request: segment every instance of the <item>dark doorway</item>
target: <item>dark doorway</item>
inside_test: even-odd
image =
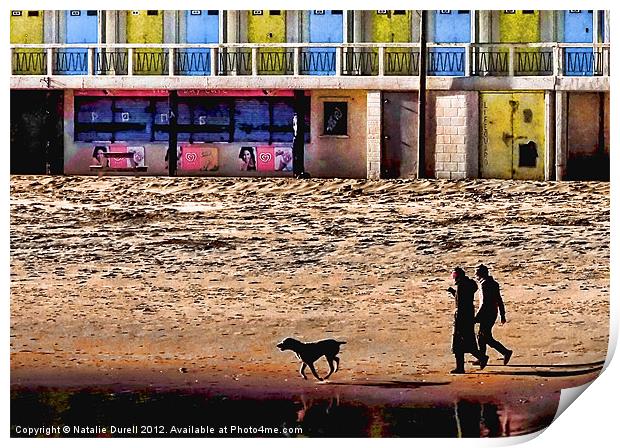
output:
[[[63,91],[12,90],[10,97],[10,174],[63,174]]]
[[[417,112],[417,92],[384,92],[382,98],[382,135],[381,178],[411,178],[417,176],[417,125],[418,121]]]

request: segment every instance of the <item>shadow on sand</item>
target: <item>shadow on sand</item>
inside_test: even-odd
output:
[[[503,371],[481,372],[483,373],[487,373],[491,375],[504,375],[527,376],[554,377],[565,377],[583,375],[597,372],[601,370],[602,366],[596,367],[587,369],[573,370],[559,370],[555,369],[545,370],[539,370],[535,368],[534,370],[517,370]],[[510,366],[513,367],[520,367],[518,366]]]
[[[403,388],[414,389],[429,386],[444,386],[450,384],[450,382],[446,382],[406,381],[372,381],[356,382],[354,381],[332,382],[325,383],[331,385],[354,386],[379,387],[384,388]]]
[[[601,360],[596,362],[586,363],[564,364],[515,364],[511,363],[508,367],[518,367],[541,368],[566,368],[566,369],[582,367],[592,367],[599,366],[596,368],[601,368],[605,361],[606,360]],[[504,367],[504,364],[492,364],[490,363],[486,366],[493,367]]]

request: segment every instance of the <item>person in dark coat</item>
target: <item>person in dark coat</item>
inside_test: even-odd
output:
[[[486,349],[487,345],[493,348],[503,355],[504,359],[504,365],[507,365],[512,355],[513,351],[508,349],[493,337],[492,333],[492,329],[498,317],[498,311],[501,321],[501,325],[506,323],[505,307],[501,296],[499,284],[489,274],[488,268],[484,265],[479,265],[476,270],[475,274],[481,285],[482,297],[482,303],[475,317],[475,322],[479,323],[478,340],[479,347],[482,354],[486,355]]]
[[[454,327],[452,343],[452,351],[454,354],[456,362],[456,368],[451,371],[452,374],[460,374],[465,373],[464,366],[464,353],[472,353],[478,360],[481,370],[485,367],[488,361],[488,357],[480,352],[476,341],[474,325],[474,295],[478,288],[476,282],[467,276],[462,268],[458,267],[452,271],[452,278],[455,280],[456,290],[451,287],[447,290],[452,294],[455,299],[456,310],[454,316]]]

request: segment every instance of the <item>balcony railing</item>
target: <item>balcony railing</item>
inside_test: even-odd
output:
[[[13,75],[152,76],[256,76],[261,75],[284,76],[419,76],[420,46],[415,43],[379,43],[333,44],[303,43],[298,44],[67,44],[11,45]],[[474,43],[470,44],[429,44],[427,51],[427,75],[432,76],[610,76],[610,44],[546,43],[520,44],[505,44]]]

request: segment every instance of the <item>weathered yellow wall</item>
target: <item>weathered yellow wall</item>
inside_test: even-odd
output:
[[[33,44],[43,43],[43,19],[44,11],[37,11],[39,15],[37,16],[28,16],[28,11],[24,10],[21,16],[10,16],[10,43]]]
[[[147,15],[147,10],[140,10],[138,15],[134,15],[132,11],[127,11],[127,22],[126,26],[127,32],[127,43],[163,43],[163,20],[164,16],[163,11],[158,11],[158,15]]]
[[[513,165],[514,170],[513,178],[518,179],[527,179],[544,180],[545,142],[545,116],[544,93],[515,93],[512,94],[513,100],[517,102],[517,108],[513,115],[513,134],[514,138]],[[536,160],[536,167],[519,167],[519,144],[524,144],[530,141],[536,142],[538,156]],[[529,123],[526,117],[531,117]]]
[[[281,15],[270,15],[268,10],[263,10],[263,15],[253,15],[252,11],[248,11],[247,24],[248,22],[248,42],[253,43],[281,43],[286,41],[286,11],[281,11]]]
[[[127,39],[127,43],[163,43],[163,26],[164,16],[163,11],[158,11],[158,15],[148,15],[146,10],[140,10],[136,16],[132,11],[127,11],[126,19],[127,19],[126,27]],[[142,61],[149,59],[158,61],[160,65],[153,65],[151,70],[139,70],[139,74],[150,74],[148,73],[158,74],[162,72],[161,67],[164,63],[161,53],[162,50],[154,49],[136,49],[134,58],[138,58]],[[134,69],[140,66],[144,64],[137,64]]]
[[[127,11],[127,21],[126,25],[127,33],[127,43],[163,43],[163,11],[158,11],[158,15],[147,15],[147,10],[140,10],[138,15],[134,15],[132,11]]]
[[[504,93],[485,93],[480,95],[480,160],[479,165],[482,178],[504,178],[508,179],[512,177],[512,140],[503,138],[505,134],[511,135],[512,129],[510,107],[506,107],[512,95]]]
[[[374,11],[371,13],[372,33],[372,42],[411,42],[411,11],[406,11],[406,15],[394,15],[394,11],[388,11],[388,14],[384,15]]]
[[[480,169],[481,177],[486,178],[544,179],[544,157],[545,139],[544,94],[537,92],[495,92],[480,94]],[[531,141],[535,143],[538,155],[535,167],[519,167],[519,144],[526,144]]]
[[[339,177],[366,178],[366,150],[367,146],[366,135],[366,91],[358,90],[313,90],[311,98],[311,143],[306,143],[305,152],[305,169],[314,177]],[[348,137],[332,136],[320,136],[323,132],[323,103],[327,101],[347,101],[348,117],[347,127],[348,131]]]
[[[21,16],[10,16],[10,43],[21,44],[39,44],[44,42],[44,36],[43,19],[44,11],[37,11],[39,16],[28,16],[28,11],[23,9]],[[45,57],[43,50],[31,49],[17,49],[14,56],[17,60],[13,59],[14,63],[14,69],[18,68],[20,74],[41,74],[45,72]]]
[[[255,43],[281,43],[286,42],[286,11],[280,11],[281,15],[270,15],[268,10],[263,10],[263,15],[253,15],[252,11],[248,11],[247,21],[248,25],[248,42]],[[284,49],[272,48],[274,49],[263,49],[259,50],[259,71],[266,71],[270,74],[277,74],[285,72]],[[282,66],[282,70],[277,68]]]
[[[500,10],[499,14],[500,42],[510,43],[511,42],[517,43],[540,42],[540,28],[539,24],[540,18],[540,12],[535,10],[533,14],[523,14],[522,10],[518,10],[513,14],[507,14]]]

